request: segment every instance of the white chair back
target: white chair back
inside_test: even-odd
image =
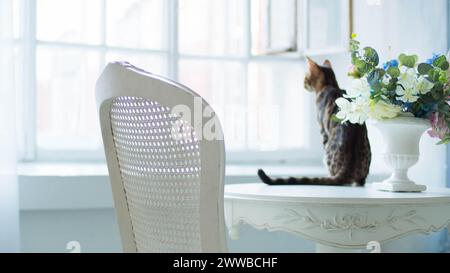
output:
[[[222,128],[216,115],[211,110],[208,116],[201,115],[210,109],[209,105],[189,88],[159,76],[146,72],[127,63],[112,63],[107,66],[97,82],[96,93],[105,152],[124,252],[226,252],[223,202],[225,154]],[[209,122],[214,124],[215,139],[203,137],[203,125]],[[191,111],[191,115],[173,112],[179,105]],[[197,111],[201,111],[199,119]]]

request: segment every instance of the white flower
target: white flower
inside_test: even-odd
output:
[[[417,78],[415,69],[402,66],[400,70],[401,70],[401,73],[399,77],[399,84],[400,84],[405,88],[413,88],[415,87],[417,82]]]
[[[368,102],[368,99],[362,98],[364,97],[360,97],[350,101],[344,98],[340,98],[336,100],[336,103],[339,108],[339,111],[336,116],[344,122],[348,121],[355,124],[357,123],[362,124],[369,118],[368,114],[370,110]]]
[[[416,90],[415,86],[403,88],[402,86],[397,86],[396,93],[398,95],[397,99],[403,102],[408,102],[412,103],[418,100],[419,96],[418,95],[417,88]]]
[[[431,91],[431,90],[434,86],[434,84],[425,78],[426,77],[420,76],[418,79],[416,89],[417,87],[418,92],[422,94],[426,94]]]
[[[353,123],[358,123],[363,124],[369,117],[368,115],[370,110],[369,105],[369,99],[367,98],[360,97],[353,101],[352,106],[353,112],[353,116],[350,117],[349,121]]]
[[[395,117],[401,112],[401,108],[400,106],[391,104],[381,100],[377,101],[379,102],[372,101],[370,104],[370,110],[369,117],[378,120],[386,119]]]
[[[396,93],[400,101],[407,102],[411,103],[417,101],[419,97],[419,95],[428,93],[433,88],[434,84],[427,80],[425,77],[421,76],[418,77],[416,71],[412,68],[402,67],[398,82],[399,86],[397,86]]]
[[[345,97],[348,98],[352,98],[363,97],[367,98],[370,97],[370,86],[367,80],[367,78],[363,77],[365,78],[355,79],[351,82],[351,86],[347,91]]]
[[[351,111],[351,102],[348,100],[344,98],[339,98],[336,100],[336,104],[339,108],[339,110],[337,114],[336,113],[336,117],[343,121],[343,122],[347,120],[347,117]]]

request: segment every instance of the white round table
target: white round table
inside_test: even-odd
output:
[[[317,245],[317,252],[341,252],[353,249],[365,249],[368,243],[384,243],[410,234],[419,233],[429,234],[444,228],[450,223],[450,189],[430,189],[422,193],[396,193],[376,191],[369,186],[363,187],[298,186],[270,186],[260,183],[238,184],[225,186],[225,217],[231,238],[235,240],[239,238],[239,227],[240,223],[246,223],[258,229],[265,229],[269,231],[285,231],[315,241]]]

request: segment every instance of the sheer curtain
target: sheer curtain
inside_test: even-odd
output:
[[[18,197],[18,189],[16,171],[16,154],[15,105],[14,74],[14,60],[13,27],[12,4],[13,0],[0,0],[0,252],[19,252],[19,220]]]

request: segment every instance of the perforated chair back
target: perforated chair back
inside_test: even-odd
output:
[[[124,252],[226,252],[224,226],[223,199],[224,167],[225,157],[223,135],[219,120],[207,103],[187,87],[144,71],[127,63],[111,63],[105,69],[97,82],[96,94],[103,140],[115,206]],[[203,136],[203,125],[209,122],[214,124],[215,138]],[[180,106],[190,111],[190,115],[172,111]]]

